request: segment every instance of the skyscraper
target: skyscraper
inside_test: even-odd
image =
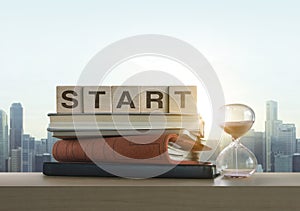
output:
[[[19,149],[12,149],[11,152],[10,167],[10,171],[13,172],[20,172],[21,170],[21,147],[17,148]]]
[[[47,152],[47,139],[42,139],[40,140],[35,140],[35,153],[38,154],[42,154]]]
[[[272,171],[279,172],[292,172],[292,159],[293,155],[296,151],[296,128],[294,124],[282,124],[278,126],[276,137],[273,137],[271,146],[273,159],[272,167]]]
[[[22,172],[32,172],[34,168],[34,159],[35,151],[34,153],[35,147],[35,139],[29,135],[25,134],[22,137],[22,151],[21,168]]]
[[[277,115],[278,111],[278,107],[277,102],[273,101],[267,101],[266,106],[266,110],[265,133],[265,167],[267,172],[272,171],[279,172],[283,171],[288,172],[292,171],[292,157],[296,150],[296,129],[294,124],[283,124],[281,120],[279,120]]]
[[[10,150],[17,149],[20,147],[21,147],[21,142],[23,131],[23,109],[21,104],[19,103],[13,103],[10,108]]]
[[[296,153],[300,153],[300,139],[296,139]]]
[[[274,172],[292,172],[292,168],[293,156],[291,155],[286,155],[276,154],[273,156],[274,164],[272,167]]]
[[[289,155],[293,155],[296,151],[296,128],[294,124],[282,124],[278,126],[277,136],[275,137],[274,138],[272,144],[272,152],[275,154]]]
[[[8,150],[8,126],[7,117],[6,113],[2,110],[0,110],[0,171],[3,172],[7,171],[7,165],[6,165],[8,158],[9,155]]]
[[[266,102],[266,120],[269,121],[273,121],[278,119],[278,105],[276,101],[273,101],[271,100]]]
[[[277,102],[273,101],[267,101],[266,104],[266,112],[265,131],[265,154],[264,152],[265,170],[266,172],[270,172],[272,169],[272,140],[277,137],[278,128],[282,123],[282,121],[278,120],[278,114],[277,116],[278,111],[278,107]]]

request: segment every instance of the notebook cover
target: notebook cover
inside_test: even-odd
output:
[[[216,171],[216,166],[211,164],[191,165],[179,165],[145,164],[128,164],[106,163],[102,163],[103,168],[98,167],[95,163],[85,163],[51,162],[45,162],[43,165],[43,174],[50,176],[78,176],[101,177],[118,177],[102,169],[109,168],[114,168],[122,171],[122,176],[129,178],[145,178],[145,175],[149,175],[156,171],[167,172],[162,174],[154,177],[159,178],[175,178],[198,179],[213,179],[219,175]]]

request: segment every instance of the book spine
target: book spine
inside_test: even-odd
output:
[[[82,140],[80,142],[76,140],[60,140],[55,143],[53,147],[53,156],[57,161],[62,162],[106,162],[129,163],[175,163],[169,158],[168,151],[168,143],[171,139],[176,140],[177,136],[176,134],[164,134],[153,141],[154,136],[136,136],[120,137],[98,138]]]
[[[100,164],[103,169],[99,168],[96,164],[90,163],[64,163],[46,162],[43,166],[43,173],[48,176],[83,176],[106,177],[116,177],[116,175],[110,173],[104,170],[113,168],[122,171],[123,173],[127,172],[126,178],[144,178],[148,176],[146,175],[151,175],[159,169],[164,173],[160,175],[154,176],[160,178],[175,178],[206,179],[210,179],[214,178],[219,175],[216,172],[216,167],[213,165],[159,165],[151,164],[147,165],[146,169],[144,165],[128,164]]]

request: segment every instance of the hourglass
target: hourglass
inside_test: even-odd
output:
[[[241,104],[229,104],[221,107],[220,112],[225,115],[225,121],[220,125],[224,130],[227,133],[232,136],[232,143],[228,145],[225,149],[223,149],[219,155],[216,160],[216,165],[221,174],[227,177],[247,177],[251,175],[255,172],[257,165],[257,160],[254,154],[246,147],[240,143],[240,137],[246,133],[252,126],[255,120],[255,115],[253,110],[249,107],[245,105]]]

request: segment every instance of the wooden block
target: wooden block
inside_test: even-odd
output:
[[[197,86],[170,86],[169,89],[169,112],[172,113],[184,113],[188,114],[193,113],[197,113]]]
[[[166,86],[144,86],[140,87],[140,89],[141,94],[140,95],[140,99],[141,113],[158,112],[160,112],[167,113],[169,105],[168,104],[168,87]]]
[[[112,108],[113,113],[139,113],[140,111],[140,98],[139,87],[137,86],[115,86],[113,87],[112,88]]]
[[[56,89],[56,93],[57,113],[82,113],[82,87],[78,86],[57,86]]]
[[[83,88],[83,112],[86,113],[111,113],[112,111],[112,102],[111,87],[109,86],[88,86]]]

